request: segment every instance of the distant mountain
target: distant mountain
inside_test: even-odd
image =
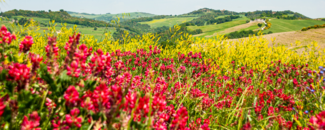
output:
[[[157,15],[143,12],[136,12],[126,13],[112,14],[108,13],[104,14],[97,14],[81,13],[69,11],[67,11],[70,15],[74,17],[87,18],[96,20],[105,21],[110,21],[117,18],[116,17],[116,16],[120,17],[122,21],[125,19],[129,19],[145,17],[150,17],[155,16]],[[124,15],[124,19],[123,17]]]

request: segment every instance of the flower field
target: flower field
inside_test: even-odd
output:
[[[110,35],[105,35],[104,41],[99,42],[93,37],[79,34],[77,28],[61,28],[61,33],[56,34],[55,27],[50,27],[49,32],[43,35],[30,28],[22,28],[13,35],[3,25],[0,32],[0,124],[1,129],[14,129],[29,130],[52,129],[56,130],[75,129],[96,130],[107,129],[155,129],[159,130],[172,129],[190,130],[229,129],[256,130],[265,129],[300,129],[308,130],[325,129],[325,110],[324,99],[325,86],[323,82],[325,57],[323,51],[317,51],[317,44],[312,44],[301,54],[280,45],[272,45],[266,39],[253,37],[237,42],[229,43],[221,36],[214,39],[206,39],[194,38],[176,31],[172,33],[183,36],[176,40],[176,47],[168,47],[163,48],[154,40],[156,36],[152,34],[148,34],[131,39],[126,33],[122,45],[117,41],[111,41]]]

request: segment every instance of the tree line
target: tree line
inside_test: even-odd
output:
[[[103,21],[99,21],[85,18],[79,18],[70,16],[67,12],[63,10],[57,11],[53,11],[49,10],[48,12],[44,11],[36,11],[22,10],[18,10],[14,9],[6,12],[1,12],[0,15],[4,17],[10,18],[14,16],[34,17],[49,18],[50,20],[54,20],[57,22],[73,24],[86,26],[91,27],[107,27],[105,26],[113,27],[114,25],[108,23]]]
[[[309,18],[299,13],[290,11],[291,10],[281,11],[264,10],[260,11],[256,11],[243,13],[246,17],[253,19],[259,18],[270,17],[281,19],[287,19],[292,20],[297,19],[301,18],[299,19],[309,19]],[[293,16],[290,16],[291,15]]]
[[[247,30],[249,31],[241,30],[243,31],[238,31],[232,32],[224,36],[227,37],[229,39],[233,39],[247,37],[254,35],[258,35],[259,31]],[[266,34],[270,34],[274,32],[270,31]]]
[[[214,24],[218,24],[233,21],[231,20],[239,18],[241,17],[237,15],[233,15],[227,16],[223,18],[216,18],[221,15],[215,14],[207,14],[202,16],[201,16],[198,18],[197,18],[185,23],[182,23],[186,26],[195,26],[193,25],[201,26]]]

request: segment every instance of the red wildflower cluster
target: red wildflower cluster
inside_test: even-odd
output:
[[[20,43],[19,47],[20,51],[25,53],[29,51],[33,43],[33,38],[30,36],[26,36],[24,40]]]
[[[311,117],[309,121],[310,123],[309,127],[310,129],[311,130],[321,130],[325,129],[325,111],[323,111],[321,112],[316,115]]]
[[[9,44],[13,41],[11,40],[16,40],[16,36],[10,33],[6,27],[4,26],[2,26],[0,30],[0,37],[2,40],[1,39],[0,44],[5,43]]]
[[[24,116],[23,122],[22,122],[21,126],[21,130],[40,130],[42,129],[37,127],[41,124],[40,123],[41,118],[39,117],[37,112],[35,111],[30,114],[29,115],[29,120],[27,116]]]

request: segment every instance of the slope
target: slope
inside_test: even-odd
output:
[[[325,22],[325,21],[311,20],[294,20],[276,19],[272,19],[269,21],[272,25],[270,29],[262,31],[265,33],[269,31],[272,31],[274,33],[283,32],[296,31],[300,30],[304,27],[312,26],[317,24],[318,25],[324,24]]]
[[[195,36],[204,37],[214,35],[216,33],[218,33],[227,29],[228,28],[234,27],[240,25],[245,24],[247,19],[249,18],[243,17],[241,18],[239,18],[229,22],[213,25],[199,26],[189,26],[187,27],[191,30],[202,29],[203,33],[202,34],[194,35]]]
[[[67,11],[71,16],[76,17],[87,18],[96,20],[107,21],[112,21],[110,20],[116,19],[117,16],[124,19],[130,19],[144,17],[151,17],[156,15],[148,13],[140,12],[123,13],[116,14],[112,14],[108,13],[104,14],[93,14],[83,13],[79,13],[75,12]]]
[[[140,22],[138,23],[144,24],[148,24],[151,28],[155,28],[164,26],[171,27],[177,24],[180,24],[185,22],[190,21],[195,18],[197,17],[174,17],[176,18],[171,18],[159,19],[155,19],[151,21],[145,22]]]

